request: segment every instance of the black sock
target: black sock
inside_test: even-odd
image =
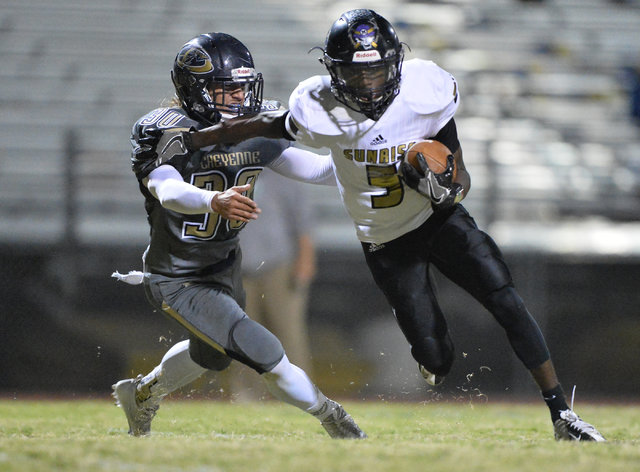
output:
[[[541,393],[546,403],[550,410],[551,416],[553,422],[560,418],[560,411],[569,409],[565,399],[564,391],[559,383],[555,388]]]

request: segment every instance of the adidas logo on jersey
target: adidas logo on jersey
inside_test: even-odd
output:
[[[381,136],[383,135],[378,135],[375,139],[370,142],[370,145],[374,146],[376,145],[380,145],[386,143],[387,141],[386,139]]]

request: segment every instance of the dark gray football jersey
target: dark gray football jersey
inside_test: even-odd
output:
[[[290,145],[289,141],[260,138],[249,139],[236,145],[218,145],[202,149],[186,155],[176,155],[159,161],[153,143],[153,136],[169,129],[200,129],[204,126],[188,117],[182,108],[160,108],[152,111],[137,121],[132,130],[132,168],[138,178],[140,189],[145,198],[145,206],[150,226],[150,243],[145,258],[145,271],[171,276],[205,276],[223,268],[239,245],[238,234],[246,223],[223,219],[216,213],[193,215],[182,214],[162,207],[159,201],[153,196],[142,182],[152,170],[162,164],[169,164],[176,168],[186,182],[200,188],[212,191],[224,191],[232,187],[253,183],[263,169],[280,156],[283,151]]]

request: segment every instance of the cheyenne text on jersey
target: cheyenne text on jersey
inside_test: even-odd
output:
[[[375,164],[386,164],[394,162],[400,158],[408,148],[412,146],[416,142],[409,142],[411,143],[392,146],[388,148],[376,149],[343,149],[343,155],[346,159],[358,162],[365,162]]]
[[[260,161],[260,151],[240,151],[238,152],[230,152],[232,153],[219,152],[208,154],[202,158],[201,164],[201,168],[205,169],[239,165],[258,164]]]

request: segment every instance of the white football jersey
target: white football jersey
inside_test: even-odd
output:
[[[355,225],[358,238],[364,242],[380,244],[394,239],[420,226],[433,212],[429,200],[403,184],[398,175],[399,160],[406,149],[417,141],[434,136],[453,116],[460,102],[457,85],[454,77],[431,61],[412,59],[403,64],[400,92],[379,120],[374,121],[355,111],[349,109],[336,100],[331,92],[330,76],[316,76],[301,82],[291,95],[289,103],[290,116],[299,129],[295,139],[302,144],[317,148],[326,147],[330,149],[338,186],[342,200]]]

